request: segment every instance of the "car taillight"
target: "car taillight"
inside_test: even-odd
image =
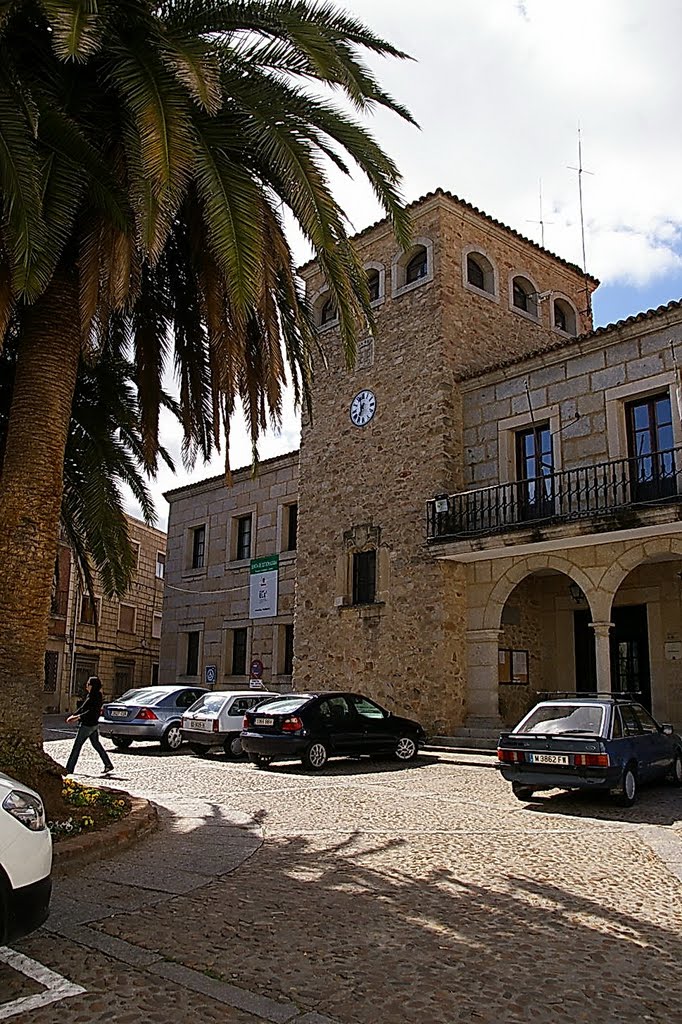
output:
[[[151,709],[147,708],[141,708],[137,714],[135,719],[140,719],[149,721],[154,720],[158,720],[155,714]]]
[[[297,716],[293,716],[284,720],[281,727],[283,732],[297,732],[303,730],[303,721]]]
[[[588,767],[610,767],[610,759],[608,754],[604,753],[602,754],[574,754],[574,765]]]
[[[522,751],[498,748],[497,752],[498,760],[500,761],[514,763],[525,761],[525,757]]]
[[[249,727],[249,721],[248,716],[245,715],[243,720],[242,727],[246,731]]]

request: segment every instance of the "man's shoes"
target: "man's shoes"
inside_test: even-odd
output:
[[[107,777],[112,774],[114,770],[114,766],[110,766],[112,767],[105,768],[103,772],[101,777]]]

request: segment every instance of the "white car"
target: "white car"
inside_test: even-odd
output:
[[[52,840],[46,821],[44,806],[40,796],[30,788],[0,772],[0,945],[6,944],[38,928],[48,917],[51,892]]]
[[[205,694],[198,700],[183,714],[181,729],[182,737],[189,742],[190,747],[196,754],[205,755],[215,748],[220,747],[230,758],[239,758],[243,756],[240,736],[245,712],[249,710],[267,698],[280,695],[263,690],[244,690],[240,691],[214,691]]]

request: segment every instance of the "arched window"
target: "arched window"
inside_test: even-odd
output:
[[[512,294],[512,301],[514,307],[526,313],[534,318],[537,318],[537,297],[535,289],[531,282],[527,279],[522,277],[517,277],[513,279]]]
[[[320,326],[325,326],[333,322],[337,319],[337,312],[336,307],[332,299],[328,299],[321,307],[320,316]]]
[[[371,269],[367,271],[367,281],[370,297],[370,301],[374,302],[380,298],[381,290],[381,279],[379,271],[375,269]]]
[[[568,334],[575,336],[577,332],[575,311],[571,305],[564,299],[558,298],[553,302],[553,325],[556,329]]]
[[[478,252],[468,253],[466,260],[466,279],[467,283],[474,287],[487,292],[493,296],[496,292],[495,272],[492,264],[488,258],[481,253]]]
[[[425,247],[420,247],[406,265],[405,272],[405,283],[409,284],[419,280],[427,276],[428,268],[428,264],[427,251]]]

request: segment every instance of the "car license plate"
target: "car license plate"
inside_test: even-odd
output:
[[[549,754],[536,754],[538,753],[530,755],[532,763],[544,764],[567,765],[569,764],[569,759],[567,755]]]
[[[274,725],[274,719],[270,717],[255,717],[254,722],[255,725],[270,726]]]
[[[124,710],[112,710],[110,713],[112,717],[128,717],[128,712]]]
[[[190,720],[189,722],[190,728],[194,729],[205,730],[210,728],[210,723],[206,720]]]

